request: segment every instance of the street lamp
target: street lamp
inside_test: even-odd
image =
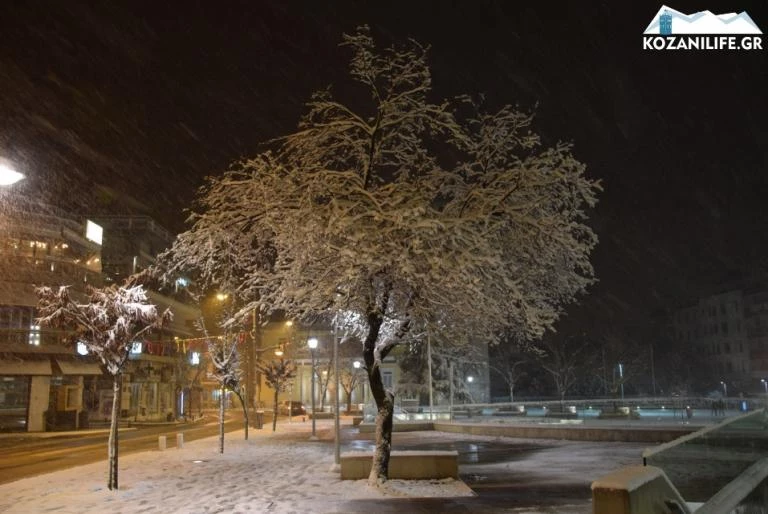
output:
[[[360,382],[361,388],[361,399],[360,403],[364,405],[366,401],[365,386],[365,382],[361,380]],[[355,369],[355,373],[357,374],[361,368],[362,364],[359,360],[355,360],[354,362],[353,360],[353,368]]]
[[[761,379],[761,383],[764,385],[765,393],[768,394],[768,383],[765,379]]]
[[[318,346],[318,342],[317,338],[309,338],[307,342],[309,348],[311,357],[311,408],[312,430],[311,440],[317,440],[316,431],[315,401],[315,385],[316,371],[315,350]]]
[[[618,365],[620,381],[621,399],[623,403],[624,398],[624,394],[623,373],[623,365],[624,364],[620,363]]]
[[[728,398],[727,397],[728,395],[727,390],[727,386],[725,382],[724,381],[720,381],[720,383],[723,387],[724,393],[724,397]]]
[[[22,174],[3,164],[0,164],[0,186],[10,186],[26,177]]]

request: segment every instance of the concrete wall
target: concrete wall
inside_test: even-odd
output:
[[[672,512],[691,513],[690,509],[661,469],[651,466],[629,466],[613,472],[600,478],[592,483],[593,514],[668,514]],[[672,509],[673,504],[678,510]]]
[[[525,426],[521,425],[511,426],[484,424],[461,424],[436,422],[433,429],[446,432],[523,438],[552,439],[586,441],[625,442],[656,443],[667,442],[696,431],[696,428],[679,428],[673,427],[661,428],[634,428],[567,426],[563,427],[538,425],[532,426]]]
[[[434,479],[451,478],[458,479],[458,452],[454,451],[391,451],[388,476],[392,479]],[[340,455],[341,473],[341,478],[355,480],[368,478],[372,465],[372,454],[368,452],[346,452]]]
[[[44,431],[45,425],[44,412],[48,409],[50,385],[50,376],[32,376],[31,378],[29,403],[27,425],[27,431],[31,432]]]

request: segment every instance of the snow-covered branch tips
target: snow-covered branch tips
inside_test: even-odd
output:
[[[152,330],[160,328],[173,318],[170,309],[158,314],[156,305],[150,304],[142,286],[134,286],[126,287],[113,285],[105,288],[88,288],[86,298],[80,303],[73,297],[68,286],[62,286],[57,288],[40,287],[35,290],[38,296],[38,323],[43,326],[66,329],[71,333],[70,342],[82,342],[89,353],[97,356],[110,374],[117,375],[121,372],[134,342],[141,339],[144,334]]]

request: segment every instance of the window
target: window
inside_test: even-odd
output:
[[[391,371],[383,371],[382,374],[382,378],[383,386],[386,388],[391,389],[393,385],[393,372]]]

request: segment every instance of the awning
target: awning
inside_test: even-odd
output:
[[[16,360],[0,360],[0,375],[24,375],[47,376],[52,376],[52,369],[50,361],[46,359],[46,360],[35,361],[29,360],[22,361]]]
[[[101,375],[102,371],[99,364],[86,362],[68,361],[60,359],[56,359],[57,364],[61,370],[63,375]]]

